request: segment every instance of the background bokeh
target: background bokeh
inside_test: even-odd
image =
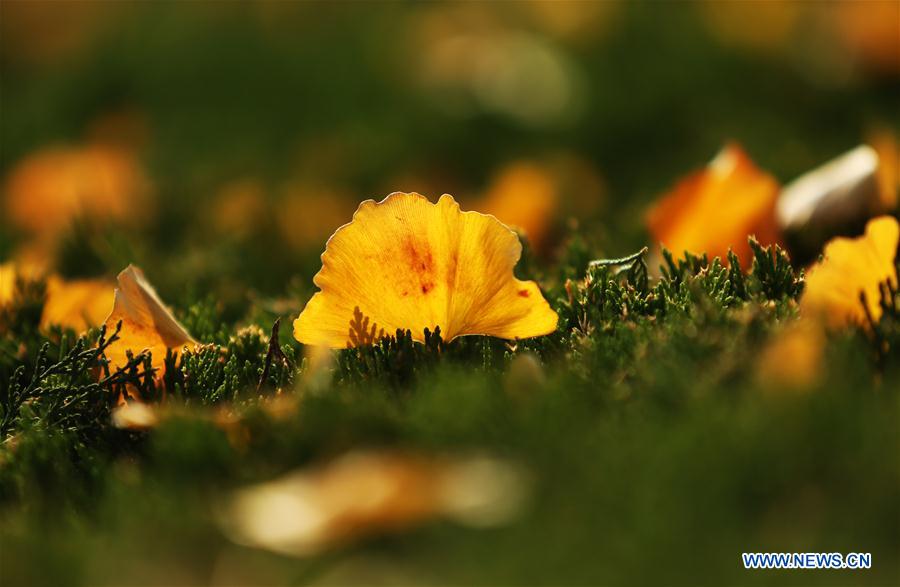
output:
[[[244,339],[257,341],[247,356],[263,357],[274,318],[296,316],[312,291],[325,241],[362,200],[400,191],[455,195],[465,208],[489,212],[524,229],[532,251],[525,263],[554,302],[564,303],[566,277],[576,277],[594,256],[619,257],[651,244],[644,219],[651,203],[733,140],[782,184],[867,140],[900,132],[900,4],[895,0],[808,2],[243,2],[56,2],[0,1],[0,258],[58,278],[112,277],[129,263],[137,264],[198,340],[240,347]],[[0,454],[0,566],[11,584],[214,584],[681,584],[888,584],[897,574],[900,519],[896,366],[874,366],[868,339],[860,330],[834,337],[821,364],[821,385],[807,394],[765,394],[754,365],[774,322],[795,309],[794,300],[722,308],[702,300],[666,322],[648,318],[603,321],[559,363],[538,364],[522,342],[516,366],[488,364],[492,353],[510,358],[502,340],[468,338],[455,343],[466,361],[445,361],[399,391],[382,381],[310,394],[288,419],[265,414],[268,390],[188,398],[159,429],[145,435],[102,429],[104,444],[90,445],[32,418]],[[431,453],[486,450],[524,462],[536,476],[533,503],[510,528],[476,532],[442,523],[315,558],[294,560],[230,544],[212,515],[226,492],[358,447],[395,446]],[[872,573],[746,573],[740,566],[740,550],[874,552]],[[28,344],[8,336],[2,343],[4,382],[49,339],[32,331]],[[230,403],[247,409],[247,438],[229,439],[209,413]],[[301,352],[284,320],[281,335],[285,350]],[[54,350],[73,339],[53,329]]]
[[[305,289],[329,233],[348,220],[358,201],[400,191],[455,195],[465,207],[494,212],[504,221],[524,226],[540,252],[551,258],[556,243],[576,222],[590,239],[612,255],[632,251],[647,241],[643,220],[646,206],[683,174],[702,165],[729,139],[741,142],[753,159],[783,182],[864,141],[871,129],[896,128],[900,71],[899,4],[886,2],[772,2],[667,4],[635,2],[392,3],[218,2],[164,3],[4,2],[2,9],[2,105],[0,159],[6,204],[0,225],[0,257],[23,257],[51,264],[64,275],[113,274],[132,260],[145,268],[166,298],[177,304],[185,285],[216,292],[225,300],[241,298],[246,287],[268,294],[283,294],[293,277]],[[91,204],[59,202],[66,189],[84,192]]]

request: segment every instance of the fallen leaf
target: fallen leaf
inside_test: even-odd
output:
[[[860,228],[867,219],[884,212],[878,180],[879,156],[870,146],[861,145],[805,173],[785,186],[778,199],[776,211],[780,227],[788,236],[792,245],[792,251],[802,258],[816,256],[828,238],[841,234],[849,234]]]
[[[541,166],[525,162],[518,162],[503,168],[490,186],[481,206],[485,213],[493,215],[505,224],[522,230],[536,249],[541,248],[547,238],[559,201],[560,195],[554,180]]]
[[[528,492],[528,476],[517,466],[490,457],[435,458],[393,451],[359,451],[346,454],[329,463],[239,490],[221,512],[220,521],[227,535],[237,543],[294,556],[307,556],[370,535],[401,531],[439,517],[446,517],[471,526],[492,526],[507,522],[519,512]]]
[[[532,337],[552,333],[556,328],[557,316],[543,297],[536,282],[517,280],[512,272],[520,257],[522,248],[516,234],[493,217],[474,212],[462,212],[452,196],[443,195],[436,205],[417,193],[393,193],[378,204],[370,199],[360,205],[351,222],[337,230],[329,240],[322,256],[323,265],[313,282],[322,290],[315,294],[294,323],[294,336],[300,343],[339,348],[353,345],[351,323],[357,310],[370,321],[373,332],[394,333],[397,329],[410,330],[414,339],[424,341],[424,330],[439,327],[445,340],[465,335],[481,334],[510,339]]]
[[[147,181],[134,153],[128,149],[98,144],[81,147],[52,147],[41,150],[27,157],[13,169],[5,185],[5,207],[10,223],[42,240],[52,239],[69,228],[73,220],[79,217],[89,218],[93,222],[110,220],[134,225],[146,212]]]
[[[78,333],[84,333],[88,328],[101,325],[112,309],[115,295],[115,284],[103,279],[86,279],[66,281],[57,276],[50,276],[47,280],[46,298],[41,319],[41,328],[45,330],[52,325],[56,325],[71,329]]]
[[[683,179],[654,205],[647,215],[648,228],[654,239],[670,250],[676,258],[683,258],[685,250],[697,254],[707,253],[710,259],[717,257],[726,262],[729,248],[733,250],[742,263],[750,263],[752,252],[748,244],[748,236],[753,235],[764,245],[779,242],[780,236],[775,220],[775,207],[779,186],[775,178],[756,167],[738,144],[732,143],[725,146],[705,168]]]
[[[838,328],[851,324],[867,324],[866,309],[876,323],[883,313],[880,304],[880,285],[887,280],[897,286],[897,275],[895,261],[900,233],[897,220],[887,215],[868,221],[864,235],[857,238],[838,237],[830,241],[825,247],[822,261],[812,266],[806,278],[806,287],[800,302],[801,315],[820,320],[829,327]],[[865,294],[865,308],[860,299],[860,294]]]
[[[89,328],[101,325],[113,306],[114,292],[114,283],[101,279],[87,279],[65,280],[57,275],[46,276],[46,294],[39,327],[43,330],[55,325],[71,329],[80,334]],[[12,302],[15,295],[15,282],[18,277],[33,280],[42,280],[45,274],[43,269],[36,265],[27,261],[11,261],[0,265],[0,308]]]
[[[139,268],[130,265],[118,275],[113,309],[104,322],[111,333],[119,321],[123,321],[118,340],[114,342],[107,348],[106,355],[110,362],[111,369],[122,367],[128,363],[126,351],[130,351],[135,355],[147,349],[152,353],[153,365],[162,372],[163,361],[169,348],[179,353],[185,346],[198,344],[175,319],[160,299]]]
[[[160,419],[155,407],[141,402],[133,401],[124,401],[112,410],[111,417],[113,425],[117,428],[128,430],[143,431],[155,428],[158,424]]]

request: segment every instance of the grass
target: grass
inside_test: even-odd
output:
[[[557,267],[542,274],[545,291],[562,318],[557,334],[514,344],[479,336],[443,342],[436,333],[422,346],[403,333],[370,346],[342,351],[330,380],[315,388],[299,347],[282,334],[283,360],[273,361],[258,390],[270,346],[264,323],[232,329],[227,338],[211,304],[202,301],[178,312],[209,346],[169,364],[167,405],[182,407],[150,433],[119,430],[109,424],[110,410],[124,382],[142,385],[147,398],[162,395],[143,370],[145,357],[136,356],[133,366],[97,380],[90,366],[100,362],[92,337],[35,330],[42,287],[21,284],[18,302],[3,316],[9,325],[2,352],[4,441],[0,451],[1,567],[7,584],[216,583],[238,572],[236,582],[292,583],[369,582],[374,576],[401,582],[478,584],[691,583],[806,583],[809,575],[743,572],[739,556],[744,551],[872,552],[873,570],[816,572],[820,584],[889,584],[898,572],[900,468],[896,456],[900,381],[893,356],[881,357],[863,329],[831,338],[820,384],[807,392],[773,389],[756,381],[756,356],[779,320],[791,320],[803,282],[783,252],[754,245],[755,262],[746,270],[693,256],[677,263],[667,254],[660,278],[649,279],[643,253],[612,261]],[[509,526],[480,532],[439,521],[411,532],[367,541],[317,557],[294,561],[230,545],[214,525],[214,507],[233,489],[360,447],[400,447],[436,454],[484,449],[524,464],[537,481],[529,508]],[[266,409],[267,399],[278,393],[296,396],[300,405],[286,417]],[[241,416],[237,428],[217,426],[213,410],[225,404]],[[897,337],[896,316],[886,313],[881,335]]]

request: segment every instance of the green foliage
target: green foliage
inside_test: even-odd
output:
[[[707,300],[715,312],[722,314],[752,300],[760,304],[771,301],[785,306],[799,296],[803,288],[802,273],[795,272],[786,253],[776,245],[764,247],[751,238],[750,243],[755,256],[750,274],[745,274],[736,255],[729,251],[727,267],[717,258],[710,261],[705,255],[699,256],[686,252],[683,258],[676,259],[670,251],[663,249],[661,253],[664,264],[660,267],[661,277],[653,282],[649,277],[645,259],[647,249],[619,259],[602,259],[589,262],[585,278],[578,281],[568,280],[565,287],[567,299],[559,306],[564,329],[575,329],[586,335],[610,325],[612,321],[648,318],[663,322],[667,317],[690,315]]]
[[[48,341],[42,345],[30,370],[20,364],[0,393],[0,439],[4,439],[23,426],[62,430],[86,435],[98,432],[107,427],[110,407],[118,396],[130,385],[145,393],[153,390],[152,378],[153,374],[149,355],[130,356],[127,364],[111,373],[103,355],[107,347],[116,341],[121,327],[121,322],[116,330],[107,338],[105,326],[101,329],[95,346],[88,346],[87,337],[79,337],[70,350],[66,350],[65,340],[56,349],[55,358],[51,356],[51,345]],[[95,381],[92,373],[100,373]]]
[[[438,326],[432,334],[427,328],[424,332],[424,345],[414,342],[411,331],[397,330],[394,336],[382,336],[369,344],[343,350],[338,357],[337,381],[343,383],[370,383],[374,381],[384,381],[396,388],[409,383],[415,375],[432,368],[440,359],[445,347]]]
[[[645,249],[622,258],[590,260],[575,237],[565,258],[585,258],[584,267],[555,268],[566,281],[544,289],[560,316],[557,333],[517,342],[472,335],[445,342],[439,330],[424,332],[424,345],[405,330],[386,336],[360,313],[354,320],[359,345],[339,352],[328,383],[315,394],[291,395],[295,383],[309,366],[298,360],[294,345],[282,343],[277,319],[271,331],[226,323],[211,300],[194,302],[182,316],[206,343],[177,355],[170,351],[159,366],[149,354],[134,355],[124,368],[110,372],[102,353],[117,333],[40,332],[43,284],[18,284],[16,301],[5,310],[0,367],[7,375],[0,390],[0,502],[19,522],[18,529],[0,530],[0,537],[18,548],[31,539],[33,512],[101,526],[107,550],[129,559],[137,535],[179,545],[184,532],[199,546],[221,540],[208,522],[209,495],[222,497],[222,488],[268,477],[354,447],[393,445],[420,451],[488,450],[515,457],[535,473],[541,488],[528,516],[502,532],[489,554],[499,565],[476,577],[521,582],[537,578],[587,583],[639,575],[648,558],[677,575],[690,576],[680,536],[693,535],[692,546],[712,554],[712,570],[726,581],[734,577],[732,556],[777,517],[791,514],[807,491],[836,528],[857,527],[857,534],[830,532],[821,549],[865,547],[883,558],[898,545],[886,520],[896,511],[897,465],[884,457],[884,447],[896,444],[896,355],[900,337],[900,300],[893,284],[882,287],[882,321],[830,342],[822,382],[808,397],[772,399],[755,381],[757,353],[780,318],[789,319],[804,282],[783,251],[751,243],[755,261],[747,273],[732,253],[727,262],[690,255],[678,260],[665,250],[659,278],[649,275]],[[483,535],[432,528],[398,539],[409,556],[425,555],[418,541],[461,558],[489,555]],[[112,407],[126,392],[175,410],[150,432],[119,431],[111,426]],[[521,552],[535,549],[534,534],[558,536],[562,549],[552,555],[566,573],[549,575],[521,561]],[[819,525],[793,517],[794,532],[779,531],[779,549],[814,548]],[[267,402],[276,395],[301,402],[296,412],[278,416],[266,410]],[[619,560],[605,573],[583,563],[596,549]],[[465,582],[477,575],[435,564],[442,576]],[[80,530],[64,526],[56,540],[66,544]],[[859,382],[884,380],[882,393],[873,393]],[[641,559],[629,553],[628,544],[640,545]],[[134,506],[134,494],[153,503]],[[203,565],[202,557],[178,564]]]
[[[749,241],[754,257],[751,271],[749,288],[756,295],[772,301],[780,301],[786,298],[797,299],[802,293],[804,286],[802,270],[796,273],[790,262],[788,254],[777,244],[765,247],[759,244],[754,237],[750,237]]]
[[[240,330],[224,345],[206,344],[187,350],[178,357],[170,352],[167,356],[164,383],[165,390],[186,402],[210,405],[225,401],[241,400],[251,390],[265,385],[275,389],[282,389],[290,386],[294,378],[296,361],[292,347],[284,347],[282,360],[271,364],[269,369],[265,368],[267,349],[266,337],[259,327],[248,327]]]
[[[210,296],[190,305],[185,313],[179,316],[180,321],[188,332],[192,334],[196,339],[204,342],[225,345],[229,341],[230,335],[227,324],[223,319],[221,308],[215,301],[214,297]]]
[[[896,284],[888,280],[879,285],[880,294],[878,303],[882,312],[880,320],[875,321],[871,315],[864,294],[861,294],[861,303],[866,312],[868,320],[868,332],[877,364],[883,369],[890,371],[892,375],[897,375],[900,356],[900,290]]]

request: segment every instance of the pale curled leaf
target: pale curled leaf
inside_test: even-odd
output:
[[[113,309],[105,321],[108,329],[114,329],[120,320],[123,325],[118,338],[107,350],[106,354],[112,369],[127,365],[127,351],[137,354],[147,349],[152,353],[154,367],[161,368],[168,348],[180,352],[183,347],[197,343],[173,316],[160,299],[139,268],[130,265],[119,274]]]
[[[111,414],[111,419],[114,426],[119,429],[142,431],[148,430],[156,427],[160,421],[160,417],[155,407],[141,402],[131,402],[125,401],[114,408]]]
[[[294,556],[308,556],[369,535],[400,531],[439,517],[447,517],[470,526],[481,527],[506,523],[520,511],[529,490],[529,476],[518,466],[489,457],[430,457],[394,451],[359,451],[346,454],[327,464],[289,474],[281,478],[239,490],[220,512],[220,522],[230,538],[238,543]]]

